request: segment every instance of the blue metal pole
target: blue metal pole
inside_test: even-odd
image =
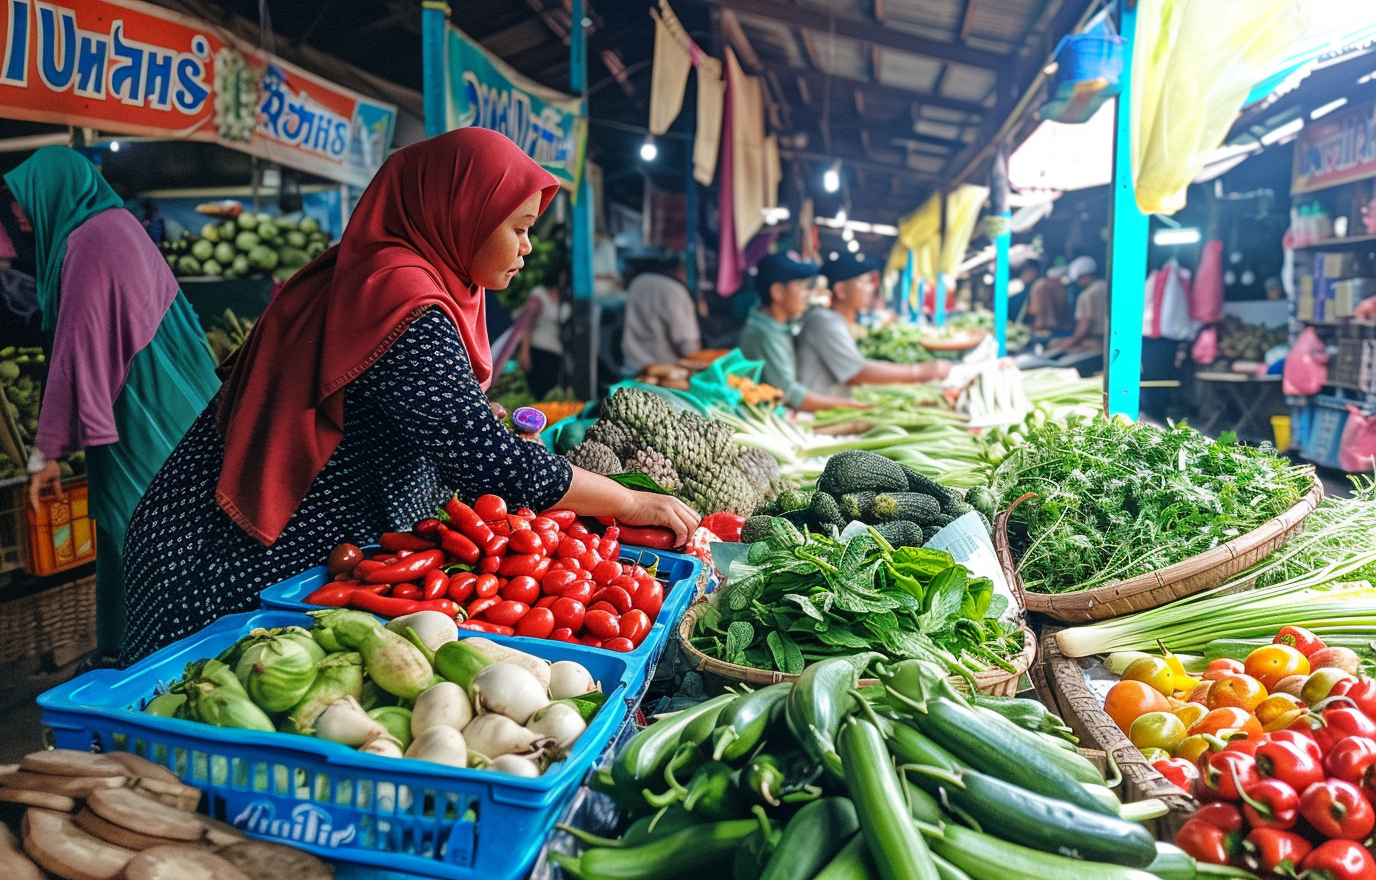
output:
[[[1004,231],[995,238],[996,251],[994,303],[995,332],[998,345],[998,355],[1003,358],[1007,353],[1007,340],[1009,268],[1009,254],[1011,235],[1007,225],[1010,214],[1006,211],[999,216]]]
[[[898,292],[895,298],[895,309],[901,320],[905,320],[910,316],[913,275],[913,252],[909,248],[905,265],[901,273]]]
[[[593,232],[594,222],[591,186],[585,173],[579,173],[581,182],[573,200],[572,219],[572,267],[573,299],[590,301],[593,297]],[[571,88],[575,94],[585,95],[587,86],[587,65],[585,13],[585,0],[572,0],[571,62]],[[588,109],[585,96],[581,109],[582,115],[586,121]]]
[[[939,237],[935,263],[936,279],[936,285],[933,322],[935,326],[940,327],[944,325],[946,310],[946,276],[942,269],[942,263],[944,259],[944,250],[946,242],[948,194],[941,192]]]
[[[1134,0],[1122,0],[1119,6],[1120,32],[1126,41],[1126,62],[1122,77],[1122,89],[1116,100],[1114,156],[1108,268],[1109,296],[1109,327],[1106,348],[1106,411],[1111,415],[1124,415],[1136,420],[1140,413],[1142,330],[1149,227],[1149,218],[1138,210],[1132,174],[1131,136],[1132,95],[1136,85],[1132,81],[1132,58],[1136,32],[1136,13]]]
[[[686,150],[685,175],[685,250],[684,257],[686,268],[686,280],[687,286],[695,301],[698,299],[696,255],[696,227],[698,207],[698,198],[697,183],[693,176],[693,153],[690,142]]]
[[[450,9],[443,0],[427,0],[423,4],[422,23],[423,79],[423,107],[425,132],[427,137],[433,137],[446,132],[447,91],[446,30]]]

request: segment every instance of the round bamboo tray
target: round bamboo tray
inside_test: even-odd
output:
[[[1063,622],[1078,623],[1108,619],[1156,607],[1220,585],[1249,568],[1283,545],[1301,530],[1305,520],[1323,500],[1323,484],[1315,477],[1310,492],[1287,511],[1252,531],[1203,553],[1153,572],[1088,590],[1062,594],[1041,594],[1025,590],[1010,549],[1007,534],[1008,518],[1020,503],[1033,496],[1029,494],[1018,499],[996,518],[994,533],[995,550],[1006,576],[1028,611],[1040,613]]]
[[[706,602],[698,602],[689,608],[679,623],[678,638],[684,654],[693,669],[729,680],[759,686],[795,680],[800,676],[732,664],[708,656],[691,645],[691,636],[697,620],[707,607]],[[1012,673],[996,668],[978,672],[975,677],[979,693],[989,696],[1013,696],[1017,693],[1021,676],[1030,669],[1036,657],[1037,641],[1032,631],[1023,626],[1024,652],[1011,662],[1016,671]],[[966,690],[965,681],[957,676],[950,679],[961,691]],[[878,684],[876,679],[861,679],[861,687]]]
[[[1118,791],[1119,799],[1126,803],[1158,797],[1167,807],[1170,813],[1148,825],[1158,840],[1173,840],[1176,832],[1199,806],[1198,802],[1155,770],[1106,712],[1088,685],[1078,662],[1063,655],[1054,637],[1057,627],[1047,627],[1042,640],[1040,656],[1031,676],[1044,704],[1059,715],[1081,740],[1080,747],[1102,750],[1123,776]]]
[[[919,344],[929,351],[938,352],[964,351],[975,347],[981,343],[987,335],[987,331],[980,329],[976,329],[953,334],[946,337],[937,336],[919,338]]]

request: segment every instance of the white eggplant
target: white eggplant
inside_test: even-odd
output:
[[[466,644],[476,649],[493,661],[513,664],[522,668],[535,677],[547,691],[551,682],[551,665],[548,661],[530,654],[498,644],[486,638],[474,637],[464,639]]]

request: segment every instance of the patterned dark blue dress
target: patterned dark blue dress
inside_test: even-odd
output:
[[[339,542],[371,543],[384,531],[404,529],[429,514],[456,490],[468,500],[485,493],[501,494],[513,505],[540,509],[553,505],[567,492],[573,474],[568,463],[539,444],[517,439],[496,420],[474,375],[456,328],[443,313],[432,309],[421,315],[375,364],[345,387],[345,425],[342,440],[276,543],[266,548],[237,527],[216,503],[215,491],[224,458],[224,444],[215,424],[215,401],[201,414],[161,470],[134,513],[124,545],[129,626],[120,665],[127,665],[225,615],[257,609],[260,590],[319,563]]]

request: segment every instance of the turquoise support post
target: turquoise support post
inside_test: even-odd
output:
[[[935,326],[940,327],[944,325],[946,309],[947,291],[947,274],[938,269],[936,285],[933,322]]]
[[[927,289],[926,280],[923,278],[918,278],[915,305],[915,320],[919,322],[924,320],[925,301]]]
[[[904,269],[902,271],[898,291],[895,300],[895,310],[901,319],[905,320],[910,316],[913,278],[913,252],[909,248]]]
[[[571,260],[575,329],[580,347],[586,347],[586,354],[577,351],[574,358],[580,367],[586,366],[586,385],[576,381],[574,390],[591,398],[597,394],[598,384],[597,376],[599,344],[599,318],[594,301],[594,199],[591,185],[586,174],[579,170],[580,183],[572,209],[572,227]],[[586,13],[584,0],[572,0],[572,25],[570,41],[571,60],[570,83],[573,93],[583,96],[582,119],[588,119],[588,107],[586,97],[587,81]]]
[[[1109,327],[1106,345],[1106,412],[1111,415],[1125,415],[1135,420],[1140,413],[1142,330],[1149,227],[1149,218],[1137,208],[1132,172],[1131,137],[1131,107],[1136,84],[1132,82],[1132,58],[1136,32],[1135,0],[1120,0],[1120,32],[1126,41],[1126,64],[1121,78],[1122,90],[1116,100],[1112,201],[1109,230],[1108,282],[1109,286]]]
[[[426,0],[423,5],[422,18],[423,84],[423,105],[425,133],[427,137],[433,137],[446,132],[447,73],[446,46],[446,29],[450,10],[447,4],[441,0]]]
[[[1009,268],[1009,253],[1011,238],[1011,231],[1004,231],[994,239],[996,248],[994,302],[995,333],[998,345],[998,354],[1001,358],[1007,355],[1007,340]],[[1009,214],[1005,211],[1000,217],[1006,230]]]

